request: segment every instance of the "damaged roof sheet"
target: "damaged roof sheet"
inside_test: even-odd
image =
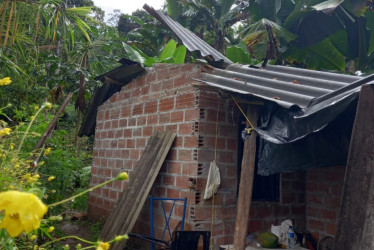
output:
[[[305,108],[309,106],[315,98],[319,98],[351,84],[363,78],[360,77],[319,71],[301,69],[282,66],[267,65],[265,69],[252,67],[247,65],[231,64],[224,70],[218,69],[214,69],[212,73],[203,73],[200,80],[209,85],[237,93],[252,95],[265,99],[273,101],[284,107],[289,108],[295,105],[301,108]]]
[[[144,5],[143,9],[145,9],[154,17],[174,32],[177,37],[179,38],[189,51],[199,51],[203,57],[211,56],[216,61],[223,61],[227,63],[233,63],[231,61],[219,52],[197,36],[192,32],[181,25],[177,22],[173,20],[168,16],[164,14],[159,10],[155,10],[147,5]]]
[[[284,107],[289,108],[297,106],[303,109],[314,106],[314,111],[320,109],[324,105],[328,106],[339,98],[350,93],[355,87],[357,92],[357,88],[363,84],[374,80],[369,77],[365,78],[334,73],[280,66],[267,65],[264,69],[245,65],[241,65],[235,64],[190,31],[160,11],[157,11],[145,4],[143,8],[153,16],[173,31],[183,43],[190,51],[200,51],[202,56],[210,56],[217,61],[223,61],[229,65],[224,69],[215,68],[212,73],[203,73],[201,78],[197,79],[209,85],[233,92],[255,96],[275,102]]]

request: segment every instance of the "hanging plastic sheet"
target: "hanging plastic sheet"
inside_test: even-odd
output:
[[[259,136],[258,161],[258,174],[263,175],[268,175],[283,172],[288,172],[315,167],[319,167],[335,165],[342,165],[346,164],[348,153],[351,133],[355,116],[359,88],[337,96],[333,99],[329,99],[327,104],[324,102],[317,104],[310,109],[303,110],[297,109],[286,109],[270,102],[266,103],[260,117],[258,127],[256,130]]]

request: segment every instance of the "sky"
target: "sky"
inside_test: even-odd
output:
[[[160,9],[163,4],[166,0],[93,0],[96,6],[100,7],[105,11],[106,15],[106,16],[115,9],[120,9],[122,13],[126,14],[130,14],[134,11],[138,9],[142,9],[142,6],[146,3],[155,9]]]

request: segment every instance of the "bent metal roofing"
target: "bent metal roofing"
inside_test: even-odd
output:
[[[341,99],[345,92],[348,95],[353,92],[358,92],[361,85],[373,81],[374,77],[370,76],[366,78],[341,74],[281,66],[268,65],[264,68],[259,68],[247,65],[243,65],[235,64],[190,31],[179,24],[161,11],[157,11],[145,4],[144,9],[174,32],[175,34],[190,51],[199,51],[205,57],[211,57],[218,61],[228,63],[228,66],[224,69],[215,68],[212,73],[203,73],[200,79],[195,79],[209,85],[237,93],[251,95],[275,102],[286,108],[290,108],[294,106],[304,109],[315,105],[321,108],[321,104],[328,105],[335,102],[337,98]]]

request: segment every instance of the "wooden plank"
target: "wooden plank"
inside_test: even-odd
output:
[[[239,187],[239,191],[237,205],[237,211],[235,227],[234,236],[234,249],[239,250],[245,249],[245,242],[248,230],[248,224],[252,195],[254,172],[255,165],[256,147],[256,134],[253,130],[251,136],[246,140],[244,144],[243,157],[242,161],[240,182]],[[258,112],[258,108],[254,106],[248,106],[247,116],[254,124],[252,125],[256,126],[257,122]]]
[[[344,184],[338,224],[338,228],[335,243],[335,249],[356,250],[356,249],[365,250],[374,249],[374,154],[374,117],[373,113],[374,107],[374,85],[364,85],[361,89],[352,135],[349,152]]]
[[[131,231],[147,198],[149,192],[167,155],[176,136],[176,133],[162,132],[155,132],[150,139],[138,163],[133,175],[130,180],[116,206],[112,210],[105,223],[99,239],[106,241],[113,239],[116,235],[120,235]],[[112,249],[122,249],[124,243],[113,245]]]

